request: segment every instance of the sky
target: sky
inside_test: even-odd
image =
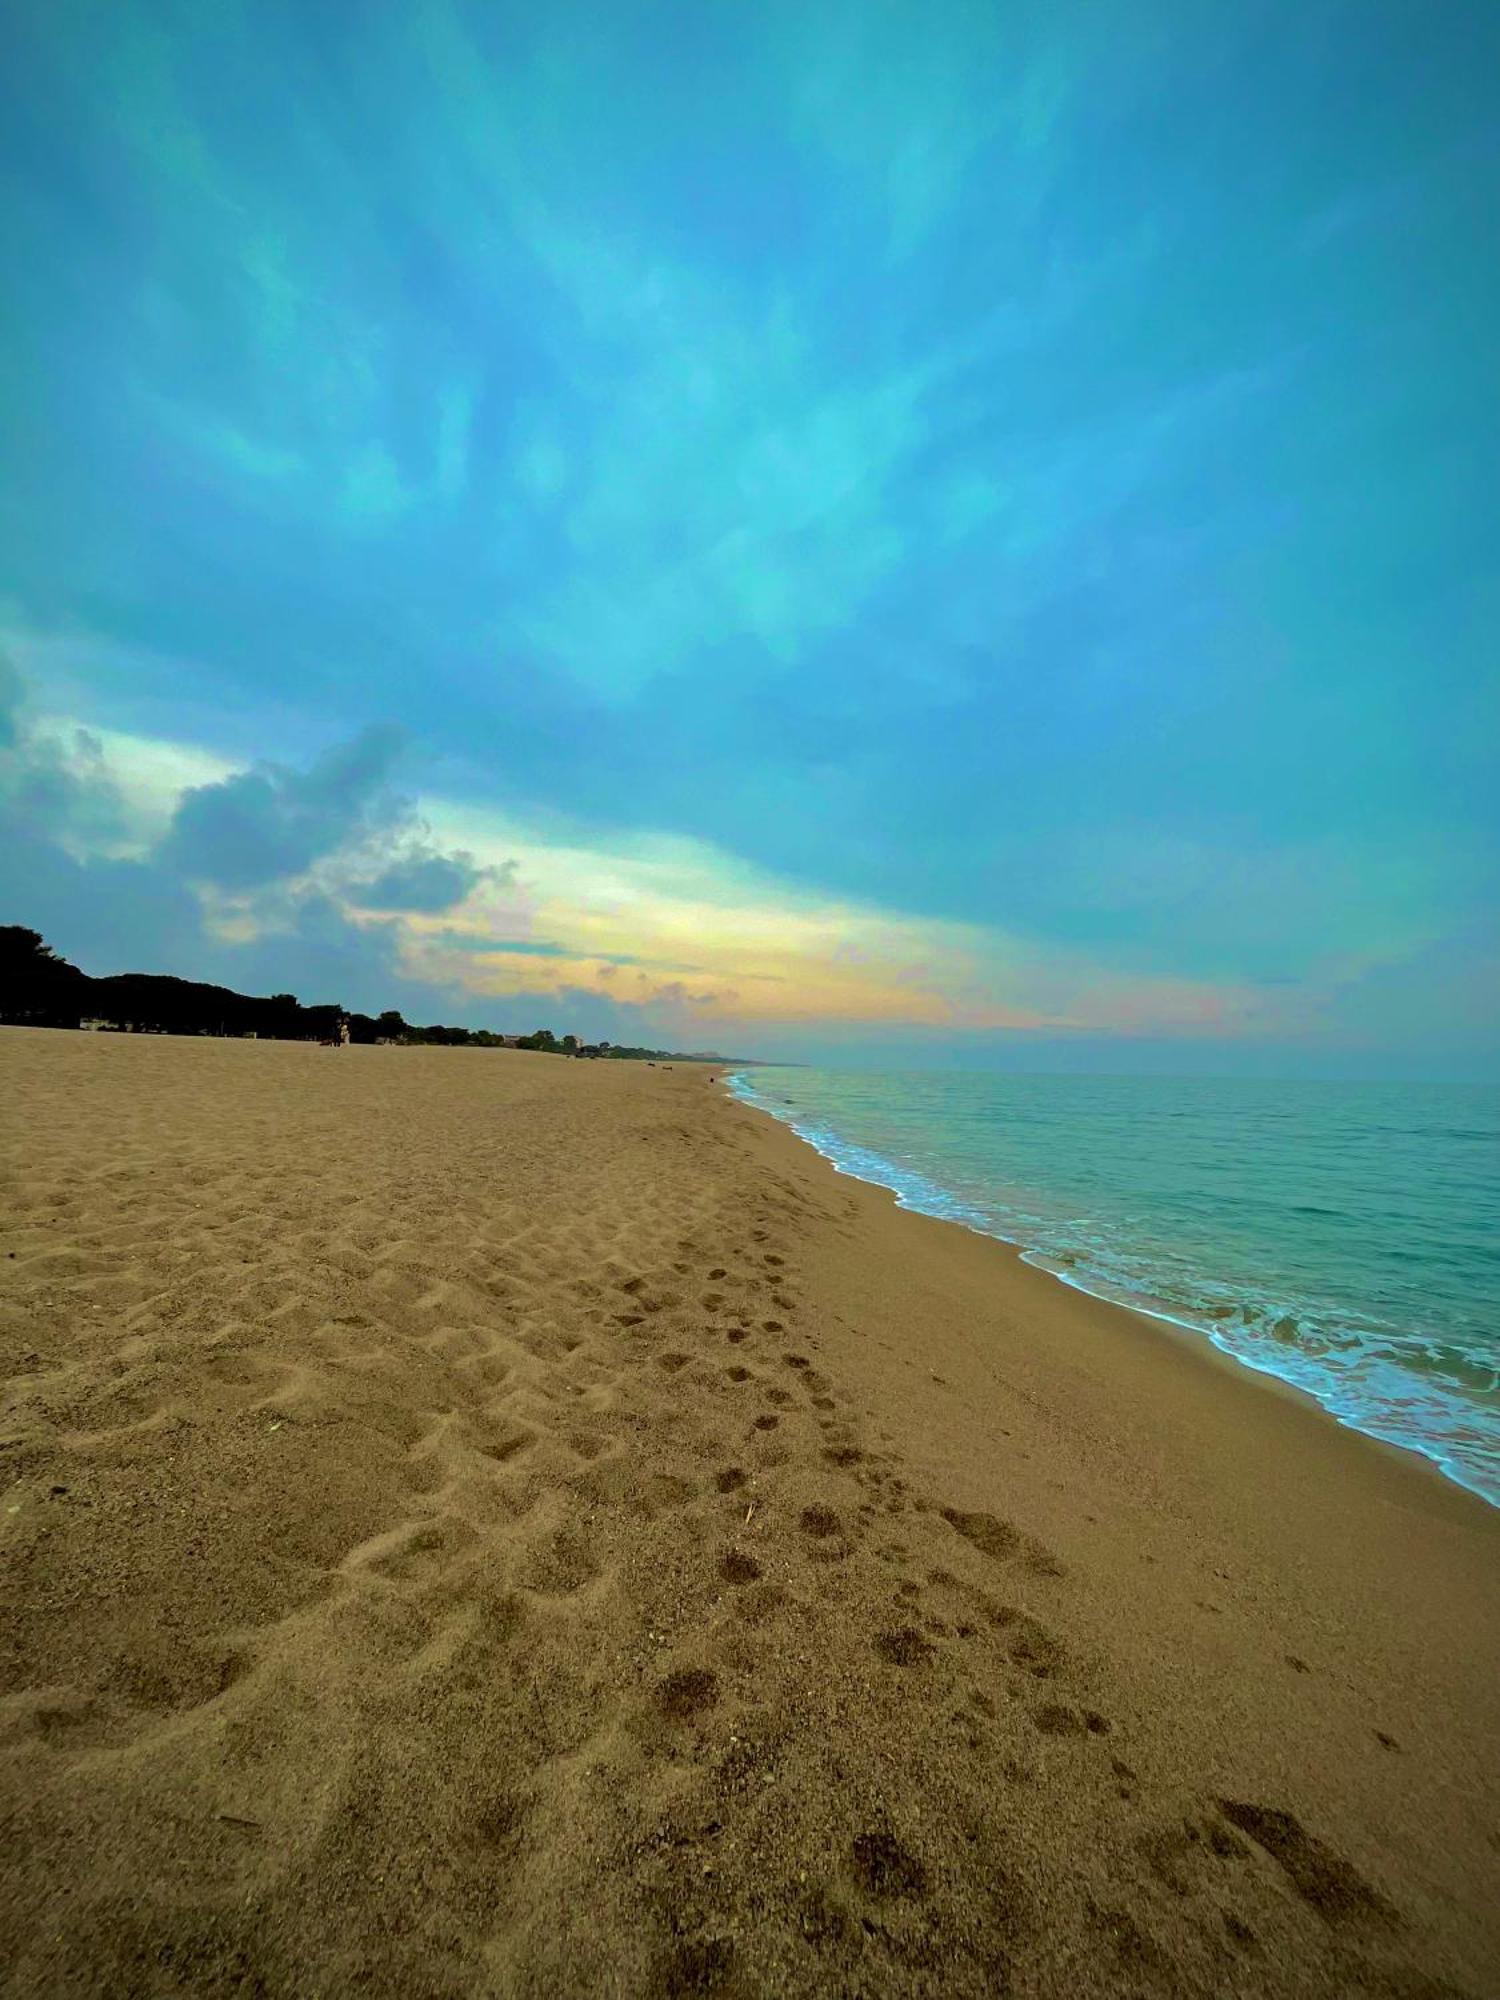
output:
[[[0,920],[30,924],[87,971],[154,970],[433,1020],[822,1062],[1292,1074],[1500,1075],[1498,389],[1500,9],[1484,4],[966,4],[966,0],[536,5],[274,0],[10,0],[0,24]]]

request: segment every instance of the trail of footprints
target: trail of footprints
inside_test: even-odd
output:
[[[584,1313],[615,1347],[612,1366],[587,1342],[578,1374],[609,1391],[609,1408],[661,1426],[663,1400],[695,1392],[695,1417],[725,1457],[703,1483],[633,1473],[617,1445],[608,1446],[613,1475],[565,1479],[591,1507],[583,1527],[574,1517],[536,1537],[515,1578],[522,1591],[550,1598],[584,1590],[609,1566],[600,1512],[654,1522],[663,1510],[692,1508],[680,1559],[707,1572],[723,1594],[705,1621],[678,1631],[685,1657],[650,1680],[642,1736],[655,1752],[696,1764],[714,1756],[704,1732],[728,1704],[744,1711],[737,1681],[767,1674],[813,1606],[809,1592],[864,1610],[869,1661],[890,1683],[872,1706],[901,1716],[903,1676],[941,1677],[949,1724],[969,1759],[990,1761],[997,1788],[1044,1787],[1049,1756],[1097,1758],[1100,1792],[1123,1802],[1130,1826],[1114,1859],[1114,1901],[1089,1902],[1099,1947],[1141,1991],[1170,1970],[1134,1909],[1156,1896],[1201,1904],[1205,1990],[1217,1990],[1236,1960],[1255,1964],[1256,1926],[1233,1906],[1237,1884],[1270,1866],[1285,1887],[1334,1929],[1394,1930],[1398,1915],[1351,1867],[1288,1814],[1243,1800],[1208,1800],[1140,1827],[1141,1784],[1045,1614],[1046,1593],[1064,1581],[1064,1568],[1046,1548],[990,1513],[958,1510],[913,1490],[894,1453],[870,1448],[815,1358],[783,1319],[764,1315],[771,1285],[777,1313],[796,1314],[796,1295],[768,1229],[750,1231],[742,1268],[711,1264],[695,1302],[690,1238],[666,1282],[637,1273],[609,1280],[628,1311],[597,1300]],[[897,1983],[955,1948],[933,1903],[930,1864],[873,1800],[873,1820],[820,1860],[833,1883],[802,1895],[799,1935],[836,1982],[881,1955]],[[948,1964],[944,1991],[966,1990],[966,1975],[1009,1977],[1028,1928],[1019,1892],[970,1933],[968,1966]],[[704,1910],[700,1932],[673,1950],[664,1975],[668,1990],[708,1990],[729,1980],[738,1950],[731,1930]],[[719,1751],[718,1784],[740,1798],[746,1777],[773,1783],[779,1734],[763,1713]],[[904,1518],[950,1537],[950,1561],[924,1565],[892,1528]],[[679,1878],[670,1896],[679,1931],[689,1889]],[[819,1496],[798,1506],[786,1496],[811,1481]],[[705,1520],[702,1493],[717,1506]]]

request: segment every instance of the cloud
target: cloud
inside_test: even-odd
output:
[[[340,500],[345,515],[353,526],[378,528],[390,524],[410,509],[416,496],[404,484],[392,453],[382,443],[372,442],[361,447],[345,474]]]
[[[778,662],[795,663],[815,639],[840,627],[860,610],[900,558],[904,542],[892,503],[893,484],[931,436],[922,369],[897,368],[855,378],[816,342],[787,294],[757,300],[725,282],[594,234],[556,232],[537,248],[584,312],[608,317],[617,347],[611,367],[569,386],[571,421],[591,438],[565,493],[556,446],[544,460],[570,561],[526,592],[517,616],[521,634],[552,669],[615,704],[716,648],[747,643]],[[537,435],[548,436],[544,410],[530,417],[523,469],[535,494]]]
[[[1495,1069],[1495,1024],[1500,1018],[1500,932],[1492,919],[1451,929],[1415,953],[1397,955],[1359,954],[1334,967],[1309,1007],[1307,1039],[1323,1049],[1377,1055],[1383,1068],[1404,1048],[1418,1052],[1425,1067],[1482,1073]]]
[[[390,780],[404,737],[392,728],[369,727],[346,744],[328,751],[304,772],[271,763],[189,791],[180,802],[161,850],[161,860],[187,877],[232,890],[251,889],[303,873],[314,862],[400,818],[403,809],[390,792]]]
[[[293,990],[311,1002],[335,1002],[371,1014],[395,1007],[417,1021],[475,1019],[463,993],[455,986],[412,977],[404,962],[400,931],[386,923],[360,924],[334,899],[313,889],[286,906],[281,922],[238,944],[219,941],[212,954],[221,976],[239,991]]]
[[[1018,15],[972,0],[952,0],[941,10],[899,5],[877,7],[835,3],[815,9],[778,8],[771,46],[784,71],[798,129],[834,169],[852,207],[866,206],[879,221],[888,258],[898,266],[918,251],[952,217],[968,178],[987,155],[1009,203],[1039,204],[1051,180],[1049,148],[1072,86],[1076,61],[1066,38],[1027,38]]]
[[[351,883],[350,896],[366,909],[438,914],[451,909],[463,901],[488,872],[477,865],[472,855],[461,851],[450,854],[417,851],[400,857],[372,881]]]
[[[500,939],[445,929],[430,935],[435,943],[455,951],[491,955],[516,955],[532,958],[564,959],[576,956],[555,940]]]
[[[15,744],[19,731],[23,686],[19,670],[5,651],[0,651],[0,751],[8,750]]]
[[[170,971],[188,976],[207,977],[211,954],[205,951],[201,906],[186,885],[173,875],[148,862],[95,857],[77,860],[55,839],[37,831],[0,801],[0,910],[5,921],[24,924],[41,931],[55,948],[96,975],[133,970]]]
[[[18,833],[51,839],[66,853],[105,849],[120,843],[128,819],[121,795],[107,764],[101,739],[92,731],[76,726],[55,734],[40,729],[28,711],[25,683],[14,661],[0,650],[0,815]]]
[[[205,760],[191,750],[34,716],[16,663],[0,652],[0,915],[40,930],[59,951],[95,974],[134,970],[168,972],[254,991],[291,990],[361,1006],[418,1003],[429,1016],[461,996],[454,987],[413,982],[401,969],[399,935],[389,924],[360,924],[318,887],[296,883],[308,867],[350,843],[364,853],[373,832],[378,844],[397,809],[388,798],[388,777],[400,740],[389,731],[368,730],[314,762],[306,772],[274,765],[183,788],[181,774],[201,769]],[[407,858],[416,871],[412,888],[434,894],[443,868],[470,879],[469,859],[419,851]],[[241,929],[226,928],[200,890],[209,885],[267,892],[243,902]],[[175,779],[175,809],[163,814],[159,793]],[[149,797],[153,811],[137,810],[139,798]]]

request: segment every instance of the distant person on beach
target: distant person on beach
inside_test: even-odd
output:
[[[348,1046],[350,1041],[350,1029],[347,1017],[341,1016],[338,1024],[337,1045],[342,1048]]]

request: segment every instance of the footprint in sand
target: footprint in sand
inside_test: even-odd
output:
[[[760,1579],[762,1572],[760,1565],[752,1557],[740,1550],[730,1550],[722,1556],[719,1565],[719,1574],[723,1580],[737,1586],[747,1585]]]
[[[1064,1649],[1055,1638],[1034,1620],[1003,1605],[991,1613],[991,1623],[1001,1626],[1014,1625],[1014,1632],[1008,1648],[1009,1656],[1013,1663],[1037,1679],[1048,1679],[1058,1671],[1065,1659]]]
[[[1250,1803],[1221,1799],[1218,1807],[1230,1824],[1249,1837],[1279,1865],[1297,1894],[1331,1924],[1362,1920],[1394,1929],[1401,1920],[1389,1901],[1373,1889],[1341,1855],[1304,1828],[1292,1814]]]
[[[923,1665],[934,1656],[934,1649],[915,1627],[907,1626],[877,1636],[873,1642],[874,1649],[878,1656],[890,1664],[907,1668]]]
[[[718,1679],[710,1669],[688,1668],[673,1671],[659,1683],[655,1695],[655,1705],[659,1713],[673,1721],[689,1720],[713,1707],[718,1701]]]
[[[1090,1732],[1098,1734],[1107,1732],[1109,1725],[1103,1718],[1092,1712],[1087,1717],[1064,1704],[1049,1703],[1036,1710],[1032,1719],[1037,1729],[1044,1734],[1056,1736],[1082,1736]]]
[[[926,1895],[927,1877],[925,1867],[888,1833],[876,1831],[857,1835],[851,1845],[851,1871],[860,1889],[874,1900],[881,1901],[904,1897],[920,1899]]]
[[[481,1455],[497,1463],[505,1464],[529,1447],[535,1440],[536,1433],[528,1430],[520,1430],[490,1443],[482,1444],[476,1447]]]
[[[567,1524],[555,1531],[549,1538],[532,1549],[521,1568],[518,1579],[522,1586],[541,1596],[554,1597],[570,1596],[583,1588],[599,1574],[601,1566],[592,1548],[590,1538],[573,1525]]]
[[[841,1526],[840,1518],[834,1510],[826,1506],[816,1505],[802,1509],[800,1524],[804,1532],[815,1538],[824,1538],[837,1534]]]
[[[1024,1535],[1010,1523],[983,1512],[967,1512],[949,1507],[939,1509],[941,1517],[957,1533],[982,1553],[1000,1563],[1020,1556],[1028,1569],[1038,1576],[1060,1577],[1066,1573],[1063,1564],[1039,1541]]]

